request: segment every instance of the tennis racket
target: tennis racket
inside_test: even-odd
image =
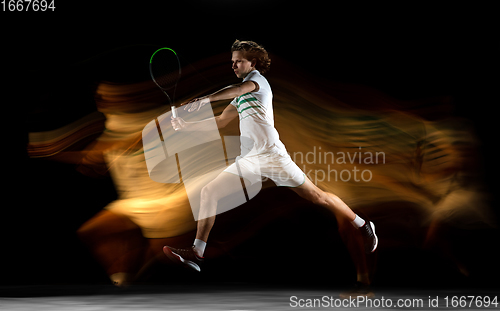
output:
[[[176,53],[173,49],[165,47],[155,51],[151,57],[149,67],[151,76],[156,85],[161,89],[168,99],[171,107],[172,117],[177,118],[176,108],[174,103],[175,97],[175,92],[181,73],[181,69],[180,62]],[[155,120],[158,132],[164,149],[165,155],[167,155],[161,130],[160,125],[157,118]],[[182,183],[182,177],[178,155],[177,153],[175,154],[180,182]]]
[[[177,116],[176,109],[174,101],[176,88],[181,74],[181,69],[180,62],[176,53],[173,49],[165,47],[155,51],[151,57],[149,66],[151,78],[155,83],[163,92],[167,97],[171,107],[172,115],[175,119]]]

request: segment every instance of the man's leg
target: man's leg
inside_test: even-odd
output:
[[[347,220],[352,221],[355,219],[356,215],[340,198],[335,195],[331,193],[325,192],[312,183],[309,178],[306,177],[306,181],[301,185],[297,187],[291,189],[303,198],[308,200],[318,205],[323,206],[333,212],[337,219]]]
[[[330,210],[336,217],[339,223],[342,223],[347,220],[355,227],[361,229],[361,233],[363,237],[366,251],[369,253],[375,251],[378,245],[378,239],[375,233],[373,223],[369,222],[367,223],[353,212],[339,197],[331,193],[325,192],[314,185],[306,176],[306,181],[301,185],[291,189],[300,196],[316,204],[324,207]]]
[[[196,239],[206,243],[210,232],[214,224],[217,212],[217,205],[219,200],[236,193],[242,191],[242,187],[241,183],[235,183],[235,175],[226,172],[222,172],[212,181],[202,189],[198,224],[197,229]]]
[[[205,246],[208,240],[208,237],[215,221],[218,201],[223,198],[242,191],[242,186],[240,182],[235,183],[235,175],[226,172],[222,172],[212,181],[201,189],[201,197],[199,215],[198,219],[197,232],[193,247],[189,249],[176,249],[165,246],[163,251],[168,257],[177,262],[180,262],[189,267],[200,272],[200,265],[202,261]]]

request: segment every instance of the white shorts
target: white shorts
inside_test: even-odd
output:
[[[265,153],[249,154],[243,157],[237,157],[236,162],[234,163],[223,171],[237,175],[249,181],[252,185],[258,182],[261,182],[263,177],[271,179],[277,186],[296,187],[302,185],[305,181],[305,175],[301,169],[294,163],[289,155],[276,152],[269,152]]]

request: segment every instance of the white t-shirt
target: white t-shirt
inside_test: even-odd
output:
[[[286,149],[283,143],[280,141],[278,132],[274,127],[274,119],[272,101],[273,96],[271,88],[266,78],[260,74],[259,70],[253,70],[244,78],[243,82],[250,81],[256,82],[259,86],[258,91],[247,93],[233,99],[231,103],[238,111],[240,123],[241,141],[241,151],[243,156],[252,150],[252,152],[260,153],[277,152],[281,154],[286,154]],[[251,138],[249,140],[244,138]]]

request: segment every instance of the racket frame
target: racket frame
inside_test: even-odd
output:
[[[176,86],[181,74],[181,65],[178,57],[176,52],[172,49],[167,47],[164,47],[159,49],[154,52],[150,59],[149,68],[150,74],[153,81],[163,92],[167,97],[170,103],[173,118],[177,118],[176,107],[173,100],[174,99]],[[156,80],[153,73],[152,61],[156,53],[160,51],[161,50],[169,50],[175,54],[178,64],[179,71],[178,76],[179,77],[175,83],[174,88],[174,90],[171,98],[164,87],[161,86]]]

